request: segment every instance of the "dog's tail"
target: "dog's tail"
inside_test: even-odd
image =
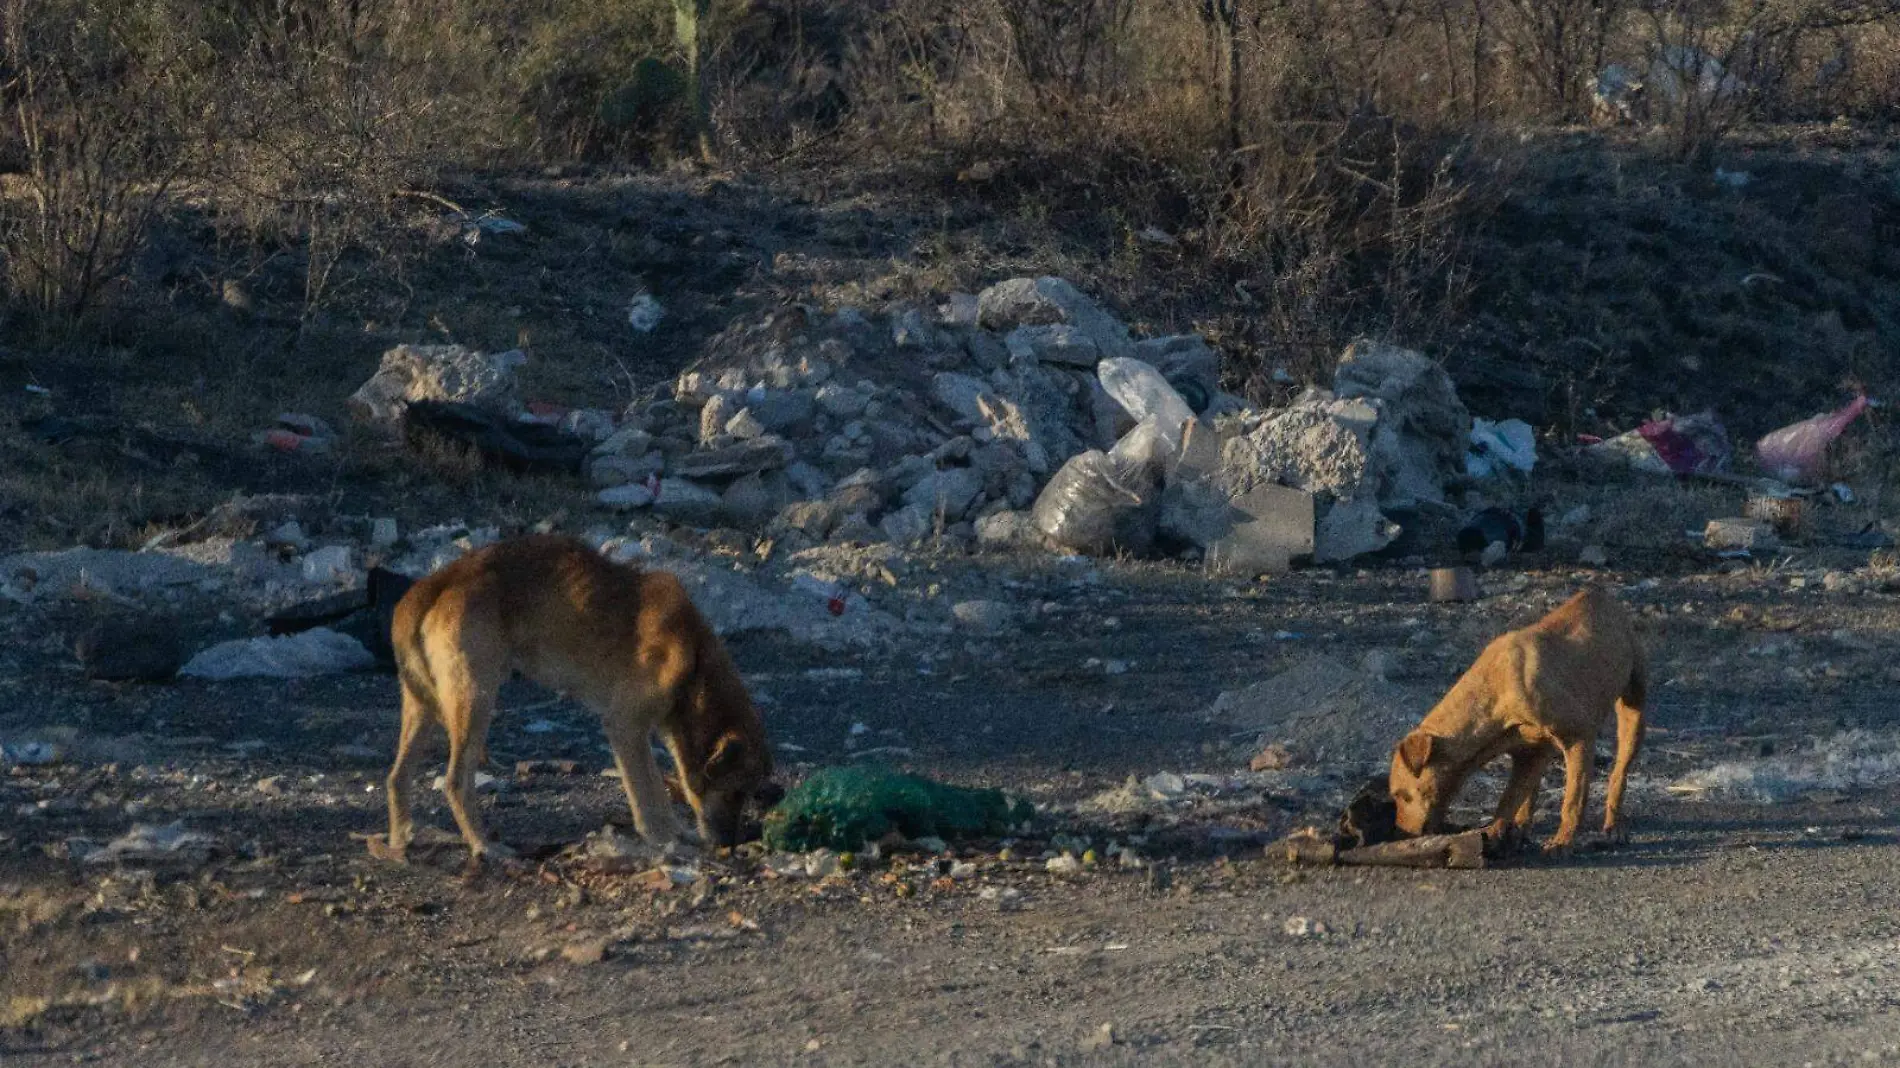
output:
[[[1634,649],[1630,674],[1620,698],[1621,703],[1639,712],[1646,708],[1648,681],[1648,668],[1646,654],[1639,643]]]
[[[402,596],[391,616],[390,639],[398,676],[402,685],[420,701],[432,719],[440,723],[441,713],[432,671],[429,666],[423,635],[424,624],[435,600],[435,587],[418,584],[409,588]]]

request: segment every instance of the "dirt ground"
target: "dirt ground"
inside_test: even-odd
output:
[[[1600,576],[1640,609],[1657,661],[1651,740],[1632,786],[1632,843],[1472,872],[1290,869],[1264,858],[1260,844],[1303,823],[1328,820],[1368,766],[1312,760],[1219,796],[1106,815],[1078,802],[1156,771],[1229,773],[1244,768],[1259,739],[1204,714],[1215,697],[1319,654],[1350,664],[1380,648],[1418,714],[1493,632],[1534,618],[1586,578],[1551,555],[1509,562],[1475,605],[1427,606],[1418,570],[1311,571],[1244,587],[1157,566],[945,559],[945,578],[1006,576],[1033,620],[1003,637],[902,636],[875,653],[825,654],[764,635],[733,642],[791,778],[865,753],[957,783],[1004,786],[1042,809],[1032,835],[951,847],[952,858],[905,851],[820,881],[773,874],[754,845],[729,858],[687,858],[681,880],[600,873],[555,849],[626,815],[597,728],[583,711],[520,683],[491,746],[498,776],[522,760],[575,759],[578,771],[519,777],[487,800],[495,832],[540,857],[516,872],[460,878],[461,848],[448,844],[406,868],[371,860],[360,838],[382,828],[382,777],[395,727],[395,682],[386,676],[144,687],[81,682],[61,650],[57,616],[12,612],[0,741],[59,738],[69,759],[0,777],[1,1053],[12,1063],[236,1064],[1229,1063],[1856,1063],[1900,1060],[1900,881],[1894,878],[1900,799],[1893,651],[1900,604],[1864,560],[1806,557],[1779,568],[1707,562]],[[212,838],[211,854],[154,864],[86,864],[84,843],[175,820]],[[1840,739],[1801,776],[1709,789],[1709,768],[1762,768]],[[1051,874],[1043,857],[1086,844],[1104,857],[1070,875]],[[1140,850],[1139,867],[1108,860],[1108,845]],[[433,802],[418,814],[447,829],[447,814]],[[1473,787],[1471,817],[1497,783]]]

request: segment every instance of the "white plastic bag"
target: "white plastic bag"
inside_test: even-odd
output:
[[[1151,548],[1158,519],[1159,496],[1153,474],[1145,468],[1126,468],[1099,450],[1089,450],[1070,459],[1049,481],[1032,508],[1032,518],[1039,530],[1060,546],[1089,555],[1102,555],[1120,549],[1139,554]]]
[[[1131,358],[1112,358],[1101,361],[1097,369],[1098,377],[1105,391],[1140,424],[1152,420],[1161,441],[1165,443],[1168,458],[1178,454],[1185,425],[1195,417],[1191,408],[1158,370],[1143,361]]]

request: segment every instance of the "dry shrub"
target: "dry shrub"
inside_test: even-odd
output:
[[[135,46],[155,13],[139,4],[97,6],[75,0],[6,0],[0,11],[0,49],[7,77],[0,89],[10,128],[6,154],[15,157],[22,177],[0,196],[0,243],[8,288],[18,301],[47,316],[75,316],[87,310],[123,269],[161,209],[167,191],[191,163],[194,153],[173,113],[177,50],[162,41]]]

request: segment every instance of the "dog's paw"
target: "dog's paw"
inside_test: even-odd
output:
[[[1542,854],[1546,859],[1555,860],[1561,860],[1569,858],[1573,851],[1573,843],[1569,840],[1552,839],[1544,844],[1542,848]]]
[[[1602,837],[1602,841],[1605,847],[1619,847],[1629,844],[1629,832],[1625,827],[1614,825],[1604,826]]]
[[[406,863],[406,846],[402,845],[392,846],[385,835],[374,835],[365,840],[366,849],[370,856],[376,859],[397,863]]]

